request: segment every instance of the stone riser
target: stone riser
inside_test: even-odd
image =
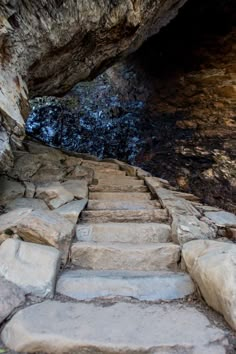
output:
[[[154,210],[162,207],[159,205],[161,204],[156,201],[118,201],[120,200],[114,201],[108,201],[94,200],[90,200],[87,207],[87,210]]]
[[[150,193],[134,193],[136,192],[130,193],[126,193],[98,192],[90,192],[89,195],[89,199],[92,200],[113,200],[111,201],[117,200],[122,201],[120,200],[129,201],[139,201],[150,200],[152,197]]]

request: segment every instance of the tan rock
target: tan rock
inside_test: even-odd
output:
[[[132,182],[130,184],[122,185],[104,185],[106,184],[91,185],[89,188],[90,192],[147,192],[148,190],[146,186],[142,185],[133,185]]]
[[[90,210],[143,210],[149,210],[160,209],[160,204],[155,200],[142,200],[144,201],[128,200],[124,201],[120,200],[90,200],[87,209]]]
[[[112,242],[103,243],[87,242],[78,242],[73,244],[71,249],[72,259],[72,263],[82,268],[98,270],[135,270],[154,271],[164,269],[170,269],[175,270],[180,259],[180,247],[171,243],[160,243],[140,244],[136,244]]]
[[[58,208],[63,205],[73,200],[74,199],[74,195],[66,189],[58,182],[53,182],[55,183],[48,183],[40,185],[36,188],[36,197],[42,199],[46,202],[50,209],[53,209]]]
[[[87,167],[81,166],[77,166],[68,174],[67,178],[69,179],[86,180],[88,184],[92,183],[94,177],[94,173],[93,169]]]
[[[125,354],[130,353],[137,353],[141,354],[150,353],[171,354],[176,353],[187,354],[226,354],[226,347],[228,343],[225,332],[211,323],[203,313],[192,307],[181,304],[161,304],[153,306],[148,304],[116,303],[111,306],[107,306],[90,303],[64,303],[52,301],[48,301],[25,308],[17,313],[4,328],[1,336],[5,345],[12,350],[19,352],[35,353],[35,350],[45,353],[85,353],[89,354],[100,353],[106,354],[111,353]]]
[[[62,183],[62,186],[72,194],[75,198],[80,199],[88,198],[88,184],[86,180],[67,180],[66,182]]]
[[[0,275],[7,280],[12,282],[24,290],[25,293],[30,293],[42,297],[52,297],[54,294],[56,278],[60,263],[60,252],[52,247],[38,245],[17,240],[8,239],[0,246]]]
[[[207,241],[199,240],[186,243],[183,248],[183,257],[190,274],[199,287],[202,294],[208,305],[223,315],[227,322],[231,325],[233,329],[236,329],[236,248],[236,244],[213,241]]]
[[[30,214],[32,210],[31,208],[21,208],[14,210],[4,214],[0,215],[0,243],[9,238],[13,237],[14,235],[17,231],[17,226],[19,222]]]
[[[151,194],[149,193],[124,193],[119,193],[101,192],[90,192],[89,195],[89,199],[92,200],[106,200],[133,201],[138,200],[136,201],[150,200],[151,198]]]
[[[58,249],[62,252],[62,259],[64,263],[66,263],[71,242],[74,235],[74,224],[60,215],[56,213],[51,211],[35,210],[19,221],[17,225],[17,233],[23,240],[32,242],[42,244],[50,245]]]

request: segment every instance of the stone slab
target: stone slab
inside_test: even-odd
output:
[[[206,316],[195,308],[189,306],[176,304],[162,304],[158,305],[119,303],[109,306],[104,306],[96,304],[74,303],[62,303],[54,301],[47,301],[40,304],[36,304],[18,312],[4,328],[1,337],[7,347],[18,352],[36,353],[36,351],[44,353],[80,353],[93,354],[97,353],[110,354],[152,354],[172,354],[176,353],[187,354],[226,354],[225,347],[228,343],[225,332],[209,322]]]
[[[40,209],[45,210],[49,210],[48,206],[47,205],[44,201],[40,199],[30,198],[17,198],[12,201],[8,203],[7,202],[6,208],[9,210],[13,210],[19,208],[29,208],[33,210]]]
[[[88,201],[87,199],[84,199],[80,200],[76,200],[66,204],[57,209],[54,210],[56,213],[61,215],[65,218],[72,222],[72,223],[76,224],[80,215],[80,214],[85,207]]]
[[[120,185],[115,185],[117,184],[111,185],[100,184],[96,185],[92,185],[89,187],[89,191],[92,192],[146,192],[148,191],[147,187],[143,185],[139,186],[140,185],[134,185],[131,183],[132,184]]]
[[[74,195],[66,189],[58,182],[53,182],[51,183],[45,183],[38,186],[37,185],[36,192],[36,197],[42,199],[46,202],[50,209],[53,209],[58,208],[63,205],[73,200],[74,199]]]
[[[110,271],[96,271],[76,270],[66,272],[61,275],[57,283],[57,292],[78,300],[86,300],[103,297],[131,297],[143,301],[149,301],[172,300],[182,298],[194,292],[195,288],[193,283],[189,275],[185,273],[163,272],[152,272]]]
[[[232,213],[224,211],[218,211],[216,212],[207,212],[206,211],[205,216],[211,220],[218,226],[235,226],[236,228],[236,215]]]
[[[0,246],[0,276],[4,277],[7,280],[12,282],[24,290],[25,294],[33,294],[42,297],[52,297],[54,293],[57,273],[59,269],[61,256],[59,251],[52,247],[29,243],[18,240],[8,239]]]
[[[109,200],[103,201],[105,200],[90,200],[87,209],[90,210],[142,210],[140,209],[146,210],[150,210],[157,209],[161,207],[159,203],[156,201],[151,201],[147,200],[141,201],[134,201],[136,200],[131,201]]]
[[[157,209],[155,210],[102,210],[84,211],[81,213],[81,217],[84,222],[96,223],[97,222],[101,223],[104,222],[119,222],[123,223],[128,222],[166,222],[168,219],[168,215],[165,209]]]
[[[171,243],[134,244],[124,243],[104,243],[82,242],[77,242],[72,245],[71,252],[72,263],[84,269],[103,270],[129,270],[154,271],[166,269],[177,270],[177,265],[180,259],[180,247]]]
[[[141,200],[139,201],[145,200],[149,200],[152,198],[150,193],[126,193],[115,193],[103,192],[105,193],[99,192],[90,192],[89,195],[89,199],[92,200],[122,200],[126,201],[135,200]]]
[[[91,241],[98,242],[111,242],[146,243],[158,243],[169,242],[171,235],[171,230],[170,226],[166,224],[150,223],[99,223],[95,224],[79,224],[76,229],[76,236],[78,241],[82,241],[87,242]]]
[[[62,186],[71,193],[72,193],[75,198],[79,199],[83,199],[88,198],[88,184],[86,180],[67,180],[67,181],[62,183]]]
[[[139,186],[143,186],[145,181],[130,177],[128,177],[128,176],[124,178],[119,178],[118,176],[115,178],[109,177],[109,176],[106,178],[99,178],[98,181],[98,185],[128,185]]]

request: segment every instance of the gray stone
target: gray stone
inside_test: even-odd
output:
[[[177,270],[177,265],[180,259],[180,247],[171,243],[161,243],[139,244],[120,243],[116,242],[112,243],[78,242],[72,245],[71,252],[72,263],[82,268],[98,270],[130,270],[153,271],[166,269]]]
[[[5,214],[0,215],[0,243],[7,239],[8,238],[13,237],[14,234],[17,233],[17,226],[21,219],[25,219],[23,218],[26,217],[31,213],[32,209],[28,208],[24,208],[22,209],[17,209],[9,212]]]
[[[28,215],[20,221],[17,225],[17,233],[23,240],[40,244],[50,245],[58,249],[62,252],[62,259],[64,263],[66,263],[71,242],[75,232],[74,228],[74,224],[60,215],[51,211],[35,210]]]
[[[95,170],[108,169],[115,170],[119,170],[119,166],[117,164],[113,163],[98,161],[99,162],[86,160],[82,162],[82,166],[85,167],[87,167]]]
[[[179,304],[162,304],[158,305],[117,303],[110,306],[104,306],[96,304],[76,303],[63,303],[52,301],[47,301],[40,304],[36,304],[18,312],[4,328],[1,336],[5,345],[12,350],[30,353],[37,351],[45,353],[85,353],[90,354],[101,353],[105,354],[116,353],[122,354],[131,353],[145,354],[149,353],[162,354],[172,354],[176,353],[187,354],[226,354],[225,347],[228,343],[224,331],[211,324],[205,315],[192,307]]]
[[[62,186],[72,194],[73,194],[74,197],[78,199],[83,199],[88,198],[88,184],[86,180],[69,180],[63,183],[62,182]]]
[[[115,185],[117,184],[109,185],[101,184],[96,185],[92,185],[89,187],[89,191],[92,192],[134,192],[146,192],[148,191],[147,187],[143,185],[139,186],[140,185],[134,185],[131,183],[132,184],[120,185]]]
[[[229,243],[213,241],[207,241],[199,240],[190,242],[184,245],[183,250],[183,257],[188,270],[190,274],[199,287],[202,294],[208,305],[222,314],[228,323],[236,330],[236,249],[236,245]]]
[[[144,185],[144,181],[133,177],[128,177],[128,176],[124,178],[119,178],[119,176],[116,176],[116,178],[112,177],[108,177],[110,176],[108,174],[107,178],[102,178],[98,179],[98,184],[101,185],[129,185],[138,186],[142,186]]]
[[[4,277],[0,277],[0,324],[17,308],[23,304],[25,300],[25,296],[23,290],[11,282],[7,281]]]
[[[98,223],[96,224],[90,224],[86,225],[80,224],[77,226],[76,231],[77,240],[86,242],[90,241],[99,242],[113,242],[146,243],[158,243],[169,242],[171,234],[171,230],[170,226],[165,224],[151,223]]]
[[[19,208],[29,208],[33,210],[40,209],[45,210],[49,210],[48,206],[46,204],[43,200],[32,198],[17,198],[12,201],[8,203],[7,204],[6,206],[8,210],[13,210]]]
[[[156,201],[152,201],[147,200],[141,201],[134,201],[136,200],[130,201],[124,201],[116,200],[112,201],[108,200],[90,200],[87,209],[90,210],[143,210],[151,210],[160,208],[160,204]]]
[[[236,216],[235,214],[224,211],[219,211],[215,212],[207,212],[206,211],[205,216],[211,220],[218,226],[236,226]]]
[[[193,283],[189,275],[183,273],[165,272],[152,272],[110,271],[95,271],[78,270],[74,271],[69,271],[62,274],[57,283],[57,292],[78,300],[83,300],[102,297],[114,297],[118,296],[125,297],[130,297],[144,301],[172,300],[182,298],[194,292],[195,288]]]
[[[12,200],[18,197],[23,197],[25,192],[25,187],[20,183],[13,180],[9,179],[6,177],[2,176],[1,178],[0,176],[0,204],[1,204],[5,205],[7,202]]]
[[[55,182],[51,183],[46,183],[41,185],[36,188],[36,197],[42,199],[46,202],[50,209],[53,209],[58,208],[63,205],[73,200],[74,199],[74,195],[66,189],[58,182]]]
[[[79,200],[73,201],[64,205],[59,208],[54,210],[56,213],[61,215],[65,218],[72,222],[72,223],[76,224],[80,215],[80,214],[85,207],[88,201],[87,199],[81,199],[83,200]]]
[[[34,244],[12,239],[8,239],[0,246],[0,275],[4,277],[5,279],[14,283],[18,286],[23,289],[25,293],[30,293],[42,297],[52,297],[54,294],[56,278],[60,263],[60,252],[52,247]]]
[[[157,209],[153,210],[95,210],[83,211],[81,214],[82,220],[90,223],[115,222],[125,223],[126,222],[165,222],[168,220],[168,216],[166,210],[162,209]]]

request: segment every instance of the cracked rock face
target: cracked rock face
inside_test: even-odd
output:
[[[42,0],[23,1],[3,0],[0,5],[0,118],[1,125],[0,134],[1,153],[0,158],[0,168],[6,170],[12,162],[11,150],[10,146],[19,146],[24,135],[24,121],[28,113],[28,96],[59,95],[67,91],[80,81],[95,76],[119,58],[125,56],[139,47],[146,38],[157,32],[173,18],[186,0],[166,0],[162,1],[154,0],[102,0],[78,1],[70,0],[66,1],[50,0],[46,2]]]

